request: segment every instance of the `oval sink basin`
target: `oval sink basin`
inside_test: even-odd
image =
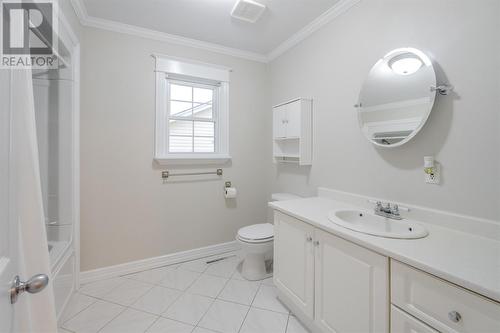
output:
[[[396,220],[356,210],[338,210],[336,211],[331,211],[328,215],[329,220],[336,224],[351,230],[370,235],[388,238],[409,239],[414,239],[426,237],[429,234],[426,228],[419,224],[410,220]]]

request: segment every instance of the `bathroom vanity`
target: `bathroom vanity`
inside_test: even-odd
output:
[[[442,332],[500,332],[500,227],[497,223],[448,213],[408,206],[408,212],[401,212],[403,220],[416,221],[429,232],[424,238],[402,239],[379,237],[348,229],[331,221],[331,211],[354,210],[371,214],[374,208],[369,198],[320,188],[318,197],[269,203],[274,210],[275,235],[274,256],[274,282],[278,289],[278,296],[306,326],[314,332],[417,332],[421,333]]]

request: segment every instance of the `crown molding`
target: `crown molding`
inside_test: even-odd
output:
[[[139,37],[161,41],[179,45],[191,47],[227,55],[253,61],[267,63],[267,59],[266,55],[234,48],[228,47],[222,45],[179,36],[123,23],[89,16],[82,0],[71,0],[76,13],[80,21],[83,26],[91,27],[121,33],[132,35]]]
[[[340,0],[333,6],[313,21],[293,35],[282,43],[269,53],[267,55],[268,62],[272,61],[296,45],[321,28],[349,10],[351,8],[362,0]]]
[[[286,40],[273,50],[267,54],[262,54],[229,47],[217,44],[166,33],[123,23],[90,16],[87,11],[83,0],[71,0],[74,10],[82,25],[86,26],[121,33],[132,35],[139,37],[161,41],[179,45],[191,47],[236,57],[257,62],[268,63],[283,54],[319,29],[347,11],[362,0],[341,0],[320,16]]]
[[[84,22],[89,18],[88,13],[85,6],[82,1],[83,0],[70,0],[76,14],[81,24],[84,25]]]

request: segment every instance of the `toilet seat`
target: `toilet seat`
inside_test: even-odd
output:
[[[238,231],[238,239],[243,242],[250,243],[263,243],[272,241],[274,238],[274,229],[272,224],[268,223],[262,224],[256,224],[241,228]]]

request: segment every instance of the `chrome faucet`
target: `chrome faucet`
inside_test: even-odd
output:
[[[392,219],[399,220],[403,219],[402,218],[400,214],[398,205],[396,204],[386,203],[385,207],[381,201],[377,201],[374,209],[374,213],[377,215]]]

